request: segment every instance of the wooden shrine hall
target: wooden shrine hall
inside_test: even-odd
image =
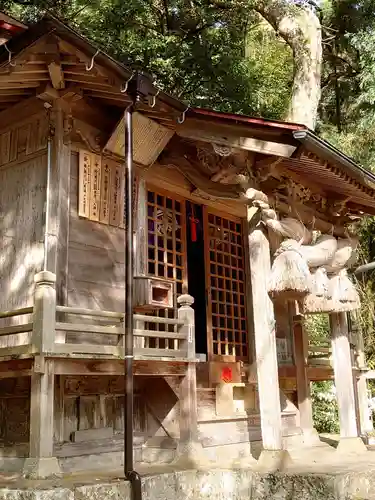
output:
[[[263,466],[276,467],[291,446],[310,446],[319,442],[312,420],[310,381],[335,379],[340,416],[341,440],[338,449],[365,450],[361,437],[369,430],[366,388],[366,369],[360,333],[354,326],[360,298],[347,273],[355,261],[357,223],[367,214],[375,214],[375,177],[303,126],[191,108],[155,88],[150,81],[150,96],[137,105],[133,118],[133,140],[135,169],[133,222],[135,239],[134,316],[135,339],[134,450],[136,462],[205,461],[233,461],[258,455]],[[131,102],[126,87],[134,73],[51,16],[28,27],[2,16],[0,57],[0,470],[23,471],[26,476],[39,477],[85,469],[115,467],[122,459],[124,424],[124,247],[124,111]],[[324,345],[312,346],[303,323],[307,314],[330,314],[331,336]]]

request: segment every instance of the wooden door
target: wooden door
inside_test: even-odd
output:
[[[185,201],[165,191],[160,190],[149,185],[147,189],[147,208],[148,246],[147,272],[149,276],[160,277],[174,281],[177,296],[187,292],[187,277]],[[159,339],[149,339],[150,344],[157,343],[149,347],[164,348],[173,348],[172,343],[175,342]],[[174,309],[157,311],[156,315],[171,318],[176,317],[177,304]],[[174,325],[149,324],[149,327],[160,331],[172,330]]]
[[[244,260],[245,251],[241,219],[214,212],[207,208],[205,212],[205,243],[206,265],[207,301],[207,326],[209,359],[229,361],[239,360],[248,361],[249,357],[248,331],[247,326],[245,273]]]

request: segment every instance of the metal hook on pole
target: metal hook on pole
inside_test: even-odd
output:
[[[127,91],[129,82],[131,81],[135,74],[135,73],[134,71],[128,80],[127,80],[123,86],[121,86],[121,93],[126,93]]]
[[[150,106],[152,108],[154,108],[156,104],[156,99],[160,92],[160,88],[154,96],[152,96],[152,98]]]
[[[179,125],[180,124],[184,123],[186,117],[186,113],[189,109],[189,105],[185,110],[184,112],[183,110],[181,117],[178,117],[177,121],[178,121]]]
[[[8,53],[8,64],[13,67],[17,66],[16,65],[16,62],[12,62],[12,53],[8,48],[6,43],[5,42],[4,46]]]
[[[91,59],[90,65],[89,66],[86,62],[86,71],[90,71],[92,70],[94,65],[94,61],[97,55],[98,55],[100,51],[98,48],[96,52]]]

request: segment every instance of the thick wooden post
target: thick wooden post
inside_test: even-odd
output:
[[[180,436],[176,460],[179,463],[195,467],[202,464],[205,460],[203,448],[199,440],[197,414],[197,395],[196,372],[195,332],[194,309],[191,307],[194,302],[194,298],[186,294],[178,297],[177,301],[179,305],[178,318],[185,322],[180,331],[186,334],[186,340],[181,347],[186,349],[188,361],[186,373],[181,382],[179,390],[180,410]]]
[[[55,339],[56,311],[56,291],[55,287],[56,281],[56,275],[48,271],[43,271],[36,274],[34,278],[35,285],[34,298],[33,326],[32,339],[32,343],[34,352],[39,354],[53,351]]]
[[[313,422],[312,405],[310,389],[310,381],[307,373],[308,351],[308,342],[307,333],[304,328],[303,323],[303,316],[297,313],[296,308],[292,305],[292,312],[293,316],[292,320],[294,336],[295,356],[298,406],[300,418],[300,426],[302,430],[304,444],[311,446],[320,443],[319,435],[314,428]]]
[[[340,422],[340,441],[337,450],[345,453],[365,451],[366,447],[358,434],[356,416],[356,411],[354,391],[351,354],[348,335],[348,325],[346,313],[341,312],[339,313],[332,313],[330,316],[333,362],[335,382]]]
[[[33,319],[34,324],[32,338],[34,347],[39,355],[34,358],[34,372],[31,376],[30,415],[30,439],[29,458],[25,460],[24,475],[33,478],[45,478],[59,473],[60,469],[57,459],[53,455],[54,419],[54,380],[53,361],[44,359],[44,354],[53,350],[55,331],[56,299],[55,282],[57,276],[47,271],[42,271],[35,276],[34,308]]]
[[[279,390],[278,367],[275,334],[275,322],[273,306],[268,294],[267,287],[271,269],[270,247],[268,238],[262,227],[258,226],[249,231],[249,251],[253,312],[257,375],[263,450],[259,460],[259,465],[268,469],[277,469],[282,467],[287,457],[287,453],[283,448],[281,410]],[[252,216],[249,212],[248,219]]]

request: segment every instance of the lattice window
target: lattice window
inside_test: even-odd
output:
[[[207,213],[207,222],[208,241],[206,245],[207,256],[206,261],[208,282],[210,286],[210,300],[208,300],[208,325],[211,325],[211,351],[214,356],[232,356],[237,359],[248,360],[248,343],[245,296],[244,250],[241,220],[231,220],[212,213]]]
[[[186,272],[185,209],[185,201],[171,196],[167,193],[156,192],[149,189],[148,192],[147,211],[148,219],[148,274],[151,276],[161,277],[174,281],[176,294],[178,296],[187,291]],[[162,339],[149,339],[150,347],[173,348],[172,343],[175,341],[169,341]],[[158,311],[157,315],[171,318],[176,317],[177,312],[175,304],[175,309]],[[153,324],[152,328],[160,331],[173,330],[174,326],[157,325]]]

